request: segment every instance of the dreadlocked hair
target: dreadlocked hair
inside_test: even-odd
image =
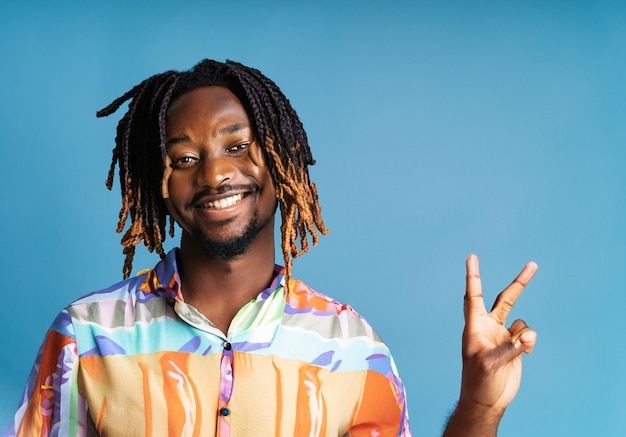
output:
[[[165,255],[163,244],[167,235],[166,228],[168,211],[163,198],[161,188],[167,153],[165,148],[167,111],[171,103],[184,93],[200,87],[216,85],[226,87],[238,97],[250,117],[275,189],[281,217],[282,250],[286,272],[286,284],[291,275],[293,259],[309,251],[309,234],[315,246],[318,242],[318,231],[323,234],[329,233],[322,220],[316,185],[309,179],[308,166],[315,164],[302,123],[288,100],[275,83],[257,70],[232,61],[223,63],[204,59],[191,70],[183,72],[169,71],[148,78],[98,112],[97,117],[108,116],[117,111],[126,101],[130,100],[127,111],[118,124],[111,164],[106,182],[107,189],[112,189],[116,163],[118,165],[122,200],[116,232],[122,233],[130,216],[130,225],[121,240],[125,257],[123,272],[124,278],[130,277],[136,245],[143,241],[149,252],[156,251],[162,259]],[[169,235],[174,237],[174,221],[170,214]]]

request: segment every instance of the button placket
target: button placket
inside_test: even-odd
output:
[[[231,411],[228,405],[232,394],[233,386],[233,355],[232,344],[227,341],[222,342],[223,351],[220,363],[220,388],[218,410],[218,416],[220,416],[220,421],[226,421],[223,425],[228,421]]]

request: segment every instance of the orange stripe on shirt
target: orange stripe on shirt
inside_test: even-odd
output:
[[[48,387],[52,387],[53,375],[58,369],[57,363],[63,348],[70,344],[75,343],[74,339],[71,338],[54,330],[50,330],[45,340],[39,369],[34,387],[34,391],[26,408],[23,419],[16,434],[17,437],[43,436],[49,434],[53,420],[54,391]]]

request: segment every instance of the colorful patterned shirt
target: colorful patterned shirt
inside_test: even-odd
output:
[[[29,436],[123,436],[410,436],[404,388],[388,349],[366,321],[353,310],[311,289],[301,281],[291,280],[286,293],[282,268],[277,265],[274,283],[236,313],[226,336],[193,307],[184,301],[176,265],[176,250],[172,250],[154,269],[106,289],[92,293],[72,303],[55,319],[38,354],[14,419],[6,435]]]

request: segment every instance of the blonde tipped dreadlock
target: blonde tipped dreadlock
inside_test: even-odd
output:
[[[165,227],[169,213],[163,200],[161,187],[166,158],[165,131],[167,111],[171,102],[184,93],[199,87],[215,85],[226,87],[237,96],[244,106],[252,122],[274,185],[281,215],[282,250],[287,281],[291,275],[292,259],[309,251],[308,234],[312,237],[313,246],[318,242],[318,229],[323,235],[328,233],[321,216],[316,185],[309,179],[308,166],[315,165],[302,124],[289,101],[274,82],[257,70],[232,61],[220,62],[205,59],[187,72],[170,71],[148,78],[98,112],[97,117],[107,116],[117,111],[124,102],[130,100],[128,110],[118,124],[112,160],[106,183],[108,189],[112,188],[115,166],[118,165],[122,202],[117,229],[118,234],[124,230],[130,214],[131,223],[121,240],[125,257],[123,272],[124,278],[130,277],[136,245],[143,241],[150,252],[156,250],[162,259],[166,256],[162,244],[166,237]],[[170,215],[169,236],[174,237],[173,219]],[[296,246],[299,237],[300,249]]]

